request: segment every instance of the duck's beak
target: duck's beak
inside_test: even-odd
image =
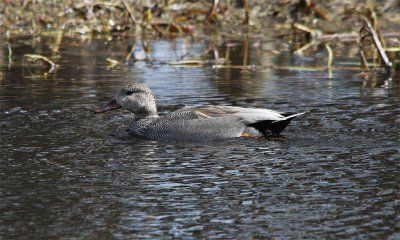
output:
[[[95,113],[101,113],[116,109],[121,108],[121,107],[117,102],[115,98],[107,104],[101,108],[95,110]]]

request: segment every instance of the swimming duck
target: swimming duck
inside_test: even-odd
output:
[[[279,135],[295,117],[304,113],[292,114],[287,114],[268,109],[250,108],[245,108],[233,106],[217,106],[213,105],[199,106],[186,108],[169,113],[163,116],[159,116],[157,111],[155,94],[144,84],[132,83],[134,84],[128,84],[120,88],[116,96],[107,104],[99,109],[95,110],[95,113],[100,113],[120,108],[125,109],[133,113],[133,118],[129,125],[128,133],[144,138],[161,141],[206,141],[233,138],[243,136],[263,136]]]

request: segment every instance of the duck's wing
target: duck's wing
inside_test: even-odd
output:
[[[187,120],[198,119],[202,119],[211,118],[212,116],[207,115],[200,111],[198,111],[194,108],[187,108],[179,110],[178,110],[168,114],[167,114],[162,117],[169,119],[183,119]]]
[[[282,113],[272,110],[268,109],[250,108],[246,108],[231,106],[221,106],[207,105],[205,106],[200,106],[187,108],[177,111],[173,113],[174,116],[179,115],[185,114],[194,118],[210,118],[214,117],[235,116],[243,118],[249,124],[265,120],[274,121],[284,120],[286,118]]]
[[[220,117],[225,115],[227,114],[223,112],[212,106],[197,106],[193,107],[190,107],[178,110],[168,114],[163,117],[168,118],[177,118],[190,120],[191,119],[204,119],[216,117]]]

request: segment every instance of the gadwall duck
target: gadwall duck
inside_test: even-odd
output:
[[[203,141],[223,139],[245,136],[268,136],[280,134],[287,126],[293,118],[302,114],[287,114],[268,109],[246,108],[231,106],[216,106],[210,105],[185,108],[162,116],[158,116],[155,95],[146,85],[134,83],[136,84],[128,84],[121,88],[111,102],[101,108],[96,110],[95,113],[100,113],[119,108],[125,109],[133,113],[133,118],[129,126],[128,133],[144,138],[162,141]]]

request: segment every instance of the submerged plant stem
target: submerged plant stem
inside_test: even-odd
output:
[[[327,67],[330,68],[332,67],[333,59],[333,51],[329,44],[325,44],[325,48],[327,49],[328,53],[328,62]]]
[[[377,32],[373,27],[370,21],[366,18],[364,18],[365,27],[361,28],[360,33],[360,43],[362,48],[362,43],[364,39],[368,36],[370,36],[371,37],[374,44],[386,68],[390,71],[392,64],[385,52],[383,45],[384,45],[381,41],[379,36]],[[362,36],[362,32],[367,32],[367,35]]]
[[[9,61],[8,67],[10,70],[12,63],[12,51],[11,46],[8,42],[7,46],[8,44],[8,63]]]

